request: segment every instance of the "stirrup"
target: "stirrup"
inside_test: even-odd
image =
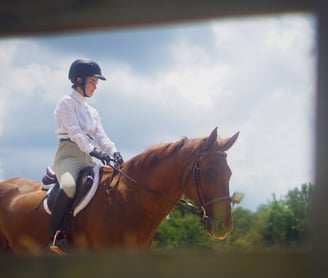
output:
[[[61,255],[65,255],[65,252],[57,246],[56,245],[52,245],[48,248],[54,253],[63,256]]]
[[[53,252],[59,255],[65,255],[65,253],[61,248],[56,245],[56,243],[58,235],[62,233],[60,230],[56,230],[58,231],[56,232],[52,242],[49,246],[49,249]]]

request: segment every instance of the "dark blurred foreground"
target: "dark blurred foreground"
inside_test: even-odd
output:
[[[207,278],[214,277],[250,277],[254,278],[289,277],[297,278],[308,277],[318,277],[313,269],[311,269],[310,257],[306,252],[300,251],[289,252],[285,250],[270,252],[233,253],[191,252],[160,253],[154,252],[118,252],[83,255],[79,254],[67,255],[63,257],[50,256],[18,257],[10,255],[0,257],[0,277],[61,277],[59,278],[86,277],[193,277]]]

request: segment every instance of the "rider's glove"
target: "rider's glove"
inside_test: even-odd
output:
[[[92,156],[102,161],[103,164],[107,165],[109,164],[111,159],[110,160],[110,156],[100,150],[96,148],[94,148],[94,150],[90,152],[90,156]]]
[[[119,152],[116,152],[113,154],[114,160],[119,166],[123,164],[124,162],[123,158]]]

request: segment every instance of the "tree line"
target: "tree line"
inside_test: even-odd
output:
[[[226,239],[222,241],[215,240],[208,236],[199,217],[178,206],[174,208],[167,218],[162,222],[157,231],[154,238],[153,249],[160,249],[168,250],[177,248],[196,249],[211,249],[215,250],[238,249],[244,250],[262,248],[289,247],[301,247],[306,243],[308,232],[309,216],[314,185],[310,183],[307,183],[288,191],[287,195],[279,199],[272,193],[272,199],[266,204],[260,205],[255,212],[243,208],[239,205],[234,207],[232,211],[234,229]]]

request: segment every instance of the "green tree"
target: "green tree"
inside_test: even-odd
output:
[[[249,235],[253,225],[254,219],[254,215],[251,211],[244,209],[241,207],[237,207],[237,208],[233,210],[233,229],[230,235],[229,236],[228,240],[230,247],[243,248],[247,248],[251,247],[252,244],[252,240],[250,240]]]
[[[289,237],[294,226],[295,221],[295,217],[292,211],[288,209],[284,202],[276,199],[275,195],[273,195],[273,200],[270,205],[269,208],[270,211],[268,217],[265,237],[266,241],[270,246],[275,245],[283,245],[287,244]]]
[[[293,226],[289,235],[289,241],[296,243],[300,243],[306,239],[309,217],[309,212],[310,214],[312,196],[314,188],[314,184],[308,183],[310,184],[302,184],[301,188],[296,188],[289,191],[284,200],[285,204],[288,208],[294,215],[294,221]]]
[[[166,249],[181,248],[210,248],[210,243],[209,245],[210,240],[207,234],[204,229],[204,226],[201,222],[199,217],[187,212],[181,207],[175,207],[169,215],[161,224],[155,234],[154,239],[154,248]]]
[[[266,230],[267,220],[269,213],[269,209],[267,205],[261,205],[256,212],[252,212],[241,207],[237,207],[237,208],[233,210],[233,223],[234,227],[228,239],[229,244],[230,248],[239,249],[254,249],[266,246],[264,245],[265,241],[264,236]]]

